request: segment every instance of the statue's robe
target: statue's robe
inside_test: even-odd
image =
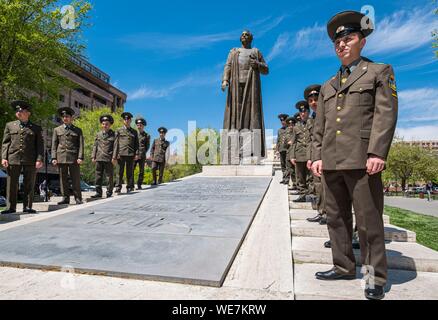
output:
[[[230,130],[236,129],[240,131],[244,129],[254,130],[256,129],[260,130],[261,157],[265,157],[266,151],[265,132],[263,112],[260,74],[269,74],[269,69],[260,51],[254,47],[253,51],[259,63],[259,70],[250,69],[243,93],[239,95],[239,50],[235,48],[230,51],[225,68],[223,80],[229,81],[229,85],[226,103],[223,128]]]

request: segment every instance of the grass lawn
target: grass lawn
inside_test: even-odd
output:
[[[407,229],[411,231],[416,232],[417,238],[417,242],[425,246],[434,250],[438,251],[438,218],[436,217],[419,214],[414,212],[389,206],[385,206],[385,212],[390,218],[391,224]]]

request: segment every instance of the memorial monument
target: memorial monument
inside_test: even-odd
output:
[[[269,68],[263,57],[262,53],[256,48],[252,48],[253,34],[249,31],[245,30],[241,35],[240,40],[243,45],[239,48],[233,48],[230,52],[224,70],[222,82],[222,91],[227,90],[226,106],[223,126],[224,130],[221,137],[221,163],[225,165],[232,164],[243,164],[243,160],[248,157],[258,159],[257,164],[260,159],[265,157],[266,151],[265,133],[262,102],[260,74],[267,75],[269,72]]]

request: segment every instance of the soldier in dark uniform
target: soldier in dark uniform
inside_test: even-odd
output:
[[[295,165],[298,184],[298,190],[300,197],[293,202],[307,202],[306,195],[310,194],[309,185],[309,178],[310,172],[308,168],[310,165],[310,153],[313,125],[313,119],[309,118],[309,113],[310,109],[307,101],[299,101],[296,105],[296,107],[299,111],[301,120],[294,126],[294,134],[292,142],[291,159],[292,164]]]
[[[162,127],[158,129],[159,135],[160,133],[160,138],[155,139],[152,145],[151,150],[152,169],[153,179],[153,185],[157,185],[157,170],[159,170],[159,175],[158,184],[161,184],[163,181],[163,175],[166,162],[166,153],[168,148],[170,144],[165,138],[167,132],[167,128]]]
[[[23,171],[24,181],[23,213],[37,213],[32,209],[36,175],[36,170],[43,166],[44,146],[41,127],[29,121],[31,105],[24,101],[12,101],[11,106],[16,112],[17,121],[7,123],[5,128],[2,145],[2,151],[1,155],[2,161],[2,166],[7,169],[7,199],[8,203],[7,210],[3,211],[2,214],[11,214],[16,212],[17,197],[19,181],[19,176]]]
[[[295,117],[288,117],[286,120],[287,127],[285,136],[286,142],[287,146],[288,145],[286,157],[286,167],[288,179],[288,185],[291,179],[292,179],[292,187],[296,184],[295,166],[291,163],[290,159],[290,155],[292,148],[292,144],[294,132],[294,127],[297,121]]]
[[[96,135],[95,141],[92,152],[92,162],[96,164],[95,176],[96,194],[90,197],[94,199],[102,197],[103,190],[102,189],[104,176],[106,175],[108,181],[106,194],[108,198],[112,196],[114,185],[113,181],[114,171],[114,165],[118,164],[114,156],[115,132],[110,128],[114,123],[114,118],[110,115],[104,115],[100,117],[100,121],[102,130],[98,133]]]
[[[331,243],[334,267],[330,271],[316,273],[316,278],[323,280],[352,279],[356,278],[356,263],[351,244],[353,229],[351,208],[353,204],[358,229],[361,251],[361,262],[367,271],[365,297],[372,300],[383,299],[385,295],[384,287],[387,280],[387,266],[383,218],[383,185],[381,177],[394,135],[397,120],[398,102],[394,73],[391,65],[374,63],[360,55],[366,43],[366,38],[373,30],[373,21],[360,12],[346,11],[334,16],[327,25],[328,34],[334,43],[334,49],[342,64],[337,74],[323,85],[320,93],[315,126],[312,157],[314,162],[312,166],[315,175],[324,176],[325,206],[327,213],[327,221]]]
[[[279,155],[281,163],[281,168],[283,176],[282,179],[281,184],[288,184],[289,182],[290,176],[288,175],[287,166],[287,158],[286,160],[287,153],[289,146],[287,143],[286,139],[286,135],[287,127],[286,120],[289,116],[286,114],[281,114],[277,117],[280,119],[282,127],[278,130],[276,149],[276,153]]]
[[[52,140],[52,164],[59,167],[61,191],[63,199],[59,204],[70,204],[70,190],[69,178],[71,179],[73,192],[75,198],[76,204],[83,204],[80,183],[80,166],[83,162],[84,158],[84,137],[81,129],[72,124],[74,112],[74,110],[68,107],[59,108],[58,112],[62,119],[63,124],[55,129],[54,128]]]
[[[145,119],[140,118],[135,121],[137,126],[139,137],[139,159],[135,162],[134,167],[134,172],[136,166],[139,165],[139,173],[137,183],[137,190],[141,190],[144,178],[144,171],[146,160],[146,154],[150,147],[150,142],[151,138],[149,134],[144,130],[147,123]]]
[[[310,222],[317,222],[322,225],[326,225],[326,219],[325,210],[323,204],[323,185],[320,177],[312,175],[313,177],[313,192],[312,192],[315,196],[312,202],[314,209],[318,211],[318,214],[314,217],[306,219]],[[318,102],[319,93],[321,89],[321,85],[315,84],[307,87],[304,92],[304,96],[313,112],[311,116],[312,120],[316,118]],[[311,147],[309,151],[312,151]]]
[[[131,127],[132,118],[133,118],[132,114],[128,112],[124,112],[121,116],[124,122],[124,126],[116,131],[116,136],[114,156],[118,161],[119,169],[118,181],[116,187],[116,193],[120,193],[122,188],[124,172],[126,165],[127,188],[127,194],[134,190],[134,162],[138,160],[139,150],[139,140],[137,131]]]

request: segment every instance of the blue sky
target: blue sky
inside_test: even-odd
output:
[[[91,25],[84,34],[87,46],[86,55],[93,64],[110,74],[112,83],[128,94],[126,109],[136,115],[143,115],[149,122],[148,130],[154,133],[162,125],[187,131],[187,121],[196,120],[199,127],[222,128],[225,103],[225,95],[220,89],[222,70],[228,53],[231,48],[240,46],[239,37],[242,30],[248,28],[253,32],[255,39],[253,45],[261,50],[270,67],[270,74],[262,78],[263,98],[266,127],[276,130],[279,126],[277,117],[279,113],[295,113],[294,104],[303,98],[303,89],[310,84],[324,82],[337,71],[339,64],[326,33],[326,22],[337,12],[351,9],[360,11],[363,5],[370,5],[374,8],[376,23],[375,33],[370,37],[363,55],[375,61],[392,64],[395,70],[400,100],[398,134],[407,139],[438,138],[438,60],[433,57],[431,31],[438,28],[438,17],[432,14],[432,0],[416,1],[359,1],[355,0],[339,1],[231,1],[123,1],[94,0],[90,19]]]

